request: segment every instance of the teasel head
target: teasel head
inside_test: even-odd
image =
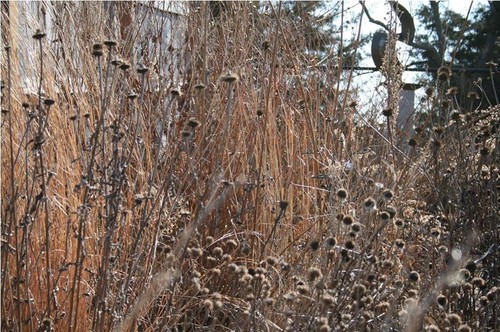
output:
[[[446,81],[451,77],[452,71],[450,67],[446,66],[443,66],[439,68],[437,72],[438,78],[441,81]]]
[[[230,72],[228,72],[220,77],[220,80],[227,83],[233,83],[239,80],[239,78],[237,74]]]
[[[372,197],[368,197],[370,198],[365,199],[363,203],[363,206],[366,211],[370,212],[375,210],[376,208],[376,202]]]
[[[42,39],[47,35],[39,29],[37,29],[33,35],[33,39],[40,40]]]

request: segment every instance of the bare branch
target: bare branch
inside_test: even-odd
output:
[[[378,25],[382,27],[386,30],[388,31],[389,30],[388,26],[383,23],[383,22],[373,19],[370,14],[363,1],[360,0],[359,2],[361,5],[363,9],[363,10],[368,18],[370,22]]]

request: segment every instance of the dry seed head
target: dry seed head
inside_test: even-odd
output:
[[[345,202],[346,201],[348,197],[348,193],[346,189],[342,188],[339,188],[337,192],[337,197],[343,202]]]
[[[414,283],[418,282],[420,278],[419,273],[415,271],[411,271],[409,274],[408,278],[410,282]]]
[[[223,249],[220,247],[215,247],[212,251],[212,253],[213,255],[218,257],[222,257],[223,253]]]
[[[385,109],[382,111],[382,115],[388,117],[392,116],[393,115],[393,111],[392,108],[386,108],[388,109]]]
[[[328,307],[333,305],[335,302],[335,301],[334,297],[328,294],[323,294],[321,297],[321,301],[324,305]]]
[[[471,332],[472,330],[468,325],[464,324],[458,327],[457,332]]]
[[[121,63],[119,67],[120,69],[125,71],[126,70],[127,70],[132,66],[128,63],[126,62],[122,62],[124,63]]]
[[[239,79],[238,75],[237,75],[233,73],[228,72],[220,77],[220,80],[227,83],[231,83],[235,82]]]
[[[286,210],[286,209],[288,205],[288,201],[281,200],[279,203],[279,207],[282,211]]]
[[[305,284],[297,286],[297,292],[302,295],[305,295],[309,293],[309,287],[306,285]]]
[[[330,332],[331,330],[330,326],[328,324],[324,324],[319,327],[319,332]]]
[[[240,278],[240,281],[244,283],[245,284],[246,284],[252,281],[253,279],[253,278],[250,274],[246,273]]]
[[[278,259],[277,258],[272,256],[268,256],[266,259],[266,263],[270,265],[271,266],[273,266],[277,264],[278,263]]]
[[[214,308],[214,304],[210,299],[206,299],[203,301],[203,305],[207,310],[212,311]]]
[[[365,286],[362,284],[356,283],[358,284],[354,284],[353,287],[352,295],[355,300],[357,300],[361,299],[366,292],[366,286]]]
[[[214,268],[210,270],[211,273],[216,275],[219,276],[221,275],[221,270],[217,268]]]
[[[317,279],[322,277],[322,273],[320,269],[315,267],[310,267],[308,271],[308,280],[312,282],[316,280]]]
[[[45,99],[44,99],[43,103],[48,106],[50,106],[54,104],[56,102],[53,99],[47,98]]]
[[[441,294],[437,296],[437,302],[439,306],[444,307],[448,304],[448,301],[445,295]]]
[[[182,93],[180,89],[178,88],[174,88],[173,90],[172,88],[170,92],[172,96],[182,96]]]
[[[33,35],[33,39],[40,40],[46,36],[46,34],[39,29],[37,29]]]
[[[356,222],[351,225],[351,230],[356,233],[358,233],[361,229],[361,224],[360,224]]]
[[[315,240],[313,240],[312,242],[311,240],[310,246],[311,250],[315,251],[319,249],[320,245],[319,241]]]
[[[389,222],[391,218],[389,213],[385,211],[381,212],[379,216],[381,221],[385,223],[388,223]]]
[[[197,258],[202,256],[203,254],[203,250],[200,248],[191,248],[190,253],[193,258]]]
[[[481,288],[484,287],[485,283],[486,283],[484,279],[480,277],[474,277],[471,282],[473,286],[477,288]]]
[[[371,197],[368,198],[364,200],[363,205],[366,211],[372,211],[376,208],[376,204],[375,200]]]
[[[190,138],[188,137],[192,136],[192,132],[188,130],[182,130],[181,132],[181,136],[184,138]]]
[[[326,240],[326,244],[330,247],[332,247],[336,245],[336,239],[334,237],[330,237]]]
[[[350,215],[345,215],[342,220],[343,224],[349,226],[353,224],[354,220],[352,216]]]
[[[459,276],[461,280],[466,281],[470,279],[471,275],[470,271],[466,269],[460,269],[459,272]]]
[[[397,217],[394,221],[394,225],[398,228],[402,228],[404,225],[404,221],[402,219],[398,218]]]
[[[198,127],[200,124],[200,123],[196,118],[192,117],[190,117],[187,124],[189,127],[194,129]]]
[[[450,68],[446,66],[443,66],[439,68],[437,72],[438,78],[438,79],[442,81],[446,81],[450,78],[452,73],[451,68]]]
[[[275,303],[275,299],[270,297],[266,297],[268,298],[265,298],[263,302],[268,306],[273,306]]]
[[[294,291],[291,291],[289,292],[283,296],[286,301],[289,302],[293,302],[298,295],[298,293]]]
[[[387,188],[382,191],[382,195],[383,199],[387,201],[391,200],[394,196],[394,192],[390,189]]]
[[[147,73],[149,69],[147,69],[149,68],[143,65],[141,63],[136,70],[138,72],[136,73],[143,74]]]
[[[405,241],[401,239],[396,239],[395,242],[396,247],[399,249],[404,249],[405,245]]]
[[[433,87],[429,87],[427,88],[426,88],[425,92],[427,96],[428,98],[429,96],[429,98],[433,96],[434,92],[434,88]]]
[[[346,241],[345,245],[344,245],[346,249],[351,250],[353,250],[355,247],[354,243],[350,240]]]
[[[462,319],[460,315],[453,313],[447,315],[447,319],[448,319],[451,325],[458,325],[462,323]]]
[[[433,237],[435,238],[439,238],[440,234],[441,234],[441,230],[438,228],[432,228],[430,232]]]
[[[440,332],[440,331],[439,327],[433,324],[426,326],[425,329],[426,332]]]
[[[103,42],[104,44],[105,45],[109,47],[112,47],[117,45],[116,41],[112,40],[107,40]]]

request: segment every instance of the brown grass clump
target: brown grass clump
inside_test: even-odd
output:
[[[112,1],[108,9],[102,2],[52,3],[55,23],[50,31],[34,30],[27,35],[19,28],[22,6],[12,2],[2,7],[2,94],[1,331],[157,331],[220,330],[255,331],[383,331],[498,330],[499,258],[499,105],[483,111],[464,110],[446,95],[451,72],[443,65],[434,86],[428,89],[429,111],[440,107],[441,114],[419,117],[413,142],[397,144],[402,136],[393,125],[400,72],[393,64],[383,68],[391,93],[385,119],[359,114],[351,100],[364,101],[354,90],[342,88],[349,77],[336,66],[334,57],[321,67],[316,55],[303,51],[308,41],[302,22],[286,14],[279,2],[260,7],[250,2],[185,2],[183,14],[166,16],[148,4]],[[340,54],[341,44],[332,44],[333,54]]]

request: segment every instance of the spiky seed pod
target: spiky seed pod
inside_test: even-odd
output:
[[[39,29],[37,29],[33,35],[33,39],[40,40],[46,36],[46,34]]]
[[[450,324],[455,326],[461,324],[462,322],[462,320],[461,316],[455,313],[452,313],[447,315],[447,318],[450,323]]]
[[[405,241],[401,239],[396,239],[395,242],[396,247],[399,249],[404,249],[405,245]]]
[[[236,82],[239,78],[237,74],[229,72],[225,74],[220,77],[220,80],[227,83],[231,83]]]
[[[425,92],[428,98],[432,97],[434,93],[434,89],[433,87],[430,87],[426,88]]]
[[[445,295],[441,294],[437,296],[437,302],[439,306],[444,307],[448,304],[448,301]]]
[[[346,249],[351,250],[353,250],[355,247],[354,243],[350,240],[346,241],[345,245],[344,245]]]
[[[130,64],[126,62],[122,62],[119,66],[120,69],[124,71],[129,69],[131,66]]]
[[[181,96],[182,94],[181,90],[179,88],[175,88],[170,91],[170,92],[172,96]]]
[[[467,324],[463,324],[458,327],[457,332],[470,332],[472,331],[471,326],[470,328]]]
[[[361,229],[361,224],[357,223],[353,223],[351,226],[352,231],[356,233],[358,233]]]
[[[97,43],[93,45],[91,54],[94,56],[98,57],[103,55],[103,45],[99,43]]]
[[[192,136],[192,132],[188,130],[182,130],[181,132],[181,136],[184,138],[190,138],[188,137]]]
[[[116,41],[112,40],[106,40],[102,43],[105,43],[103,44],[109,47],[112,47],[117,45]]]
[[[196,84],[194,88],[197,90],[201,90],[205,88],[205,85],[202,83],[200,82]]]
[[[387,201],[391,200],[394,196],[394,192],[390,189],[387,188],[382,191],[382,198]]]
[[[450,115],[452,120],[455,121],[460,121],[460,111],[456,110],[453,110]]]
[[[469,261],[465,266],[466,269],[472,274],[474,274],[477,268],[477,264],[473,261]]]
[[[272,256],[269,256],[267,257],[265,262],[271,266],[273,266],[277,264],[278,263],[278,259],[276,257]]]
[[[386,117],[389,117],[393,115],[393,111],[392,108],[386,108],[388,109],[384,109],[382,112],[382,115]]]
[[[390,217],[390,219],[393,219],[396,215],[397,211],[395,207],[392,205],[387,205],[385,209],[383,210],[388,213]]]
[[[363,207],[368,211],[372,211],[376,208],[376,204],[375,200],[371,197],[370,197],[366,199],[365,200],[363,203]]]
[[[469,270],[465,269],[460,269],[458,273],[461,280],[466,281],[467,281],[471,278],[471,274]]]
[[[203,301],[203,305],[207,310],[212,311],[214,309],[214,305],[212,301],[210,299],[206,299]]]
[[[45,98],[43,102],[46,106],[50,106],[54,104],[55,102],[54,100],[50,98],[46,98],[46,100]]]
[[[326,240],[326,244],[331,247],[335,246],[336,244],[336,239],[334,237],[330,237]]]
[[[149,68],[141,64],[142,65],[138,65],[140,66],[136,69],[137,73],[142,74],[144,74],[148,72]]]
[[[342,201],[346,201],[348,196],[348,193],[346,189],[342,188],[340,188],[337,192],[337,197]]]
[[[415,283],[419,281],[420,279],[419,273],[415,271],[411,271],[409,274],[408,278],[410,282]]]
[[[384,211],[380,213],[379,217],[382,222],[385,223],[389,222],[391,218],[389,213],[385,211]]]
[[[313,240],[312,242],[311,240],[310,246],[311,250],[315,251],[319,249],[320,243],[319,245],[319,241],[315,240]]]
[[[350,215],[345,215],[342,219],[342,223],[345,225],[349,226],[353,224],[354,220],[354,218]]]
[[[308,280],[312,282],[316,280],[317,279],[322,277],[322,274],[320,269],[315,267],[310,267],[308,271]]]
[[[198,127],[200,124],[200,123],[196,118],[192,117],[190,118],[189,119],[187,125],[190,127],[194,129]]]
[[[404,221],[402,219],[398,218],[397,217],[394,221],[394,225],[399,228],[403,227],[404,225]]]
[[[450,68],[446,66],[443,66],[439,68],[437,72],[438,78],[438,79],[442,81],[446,81],[450,78],[452,73],[451,68]]]

